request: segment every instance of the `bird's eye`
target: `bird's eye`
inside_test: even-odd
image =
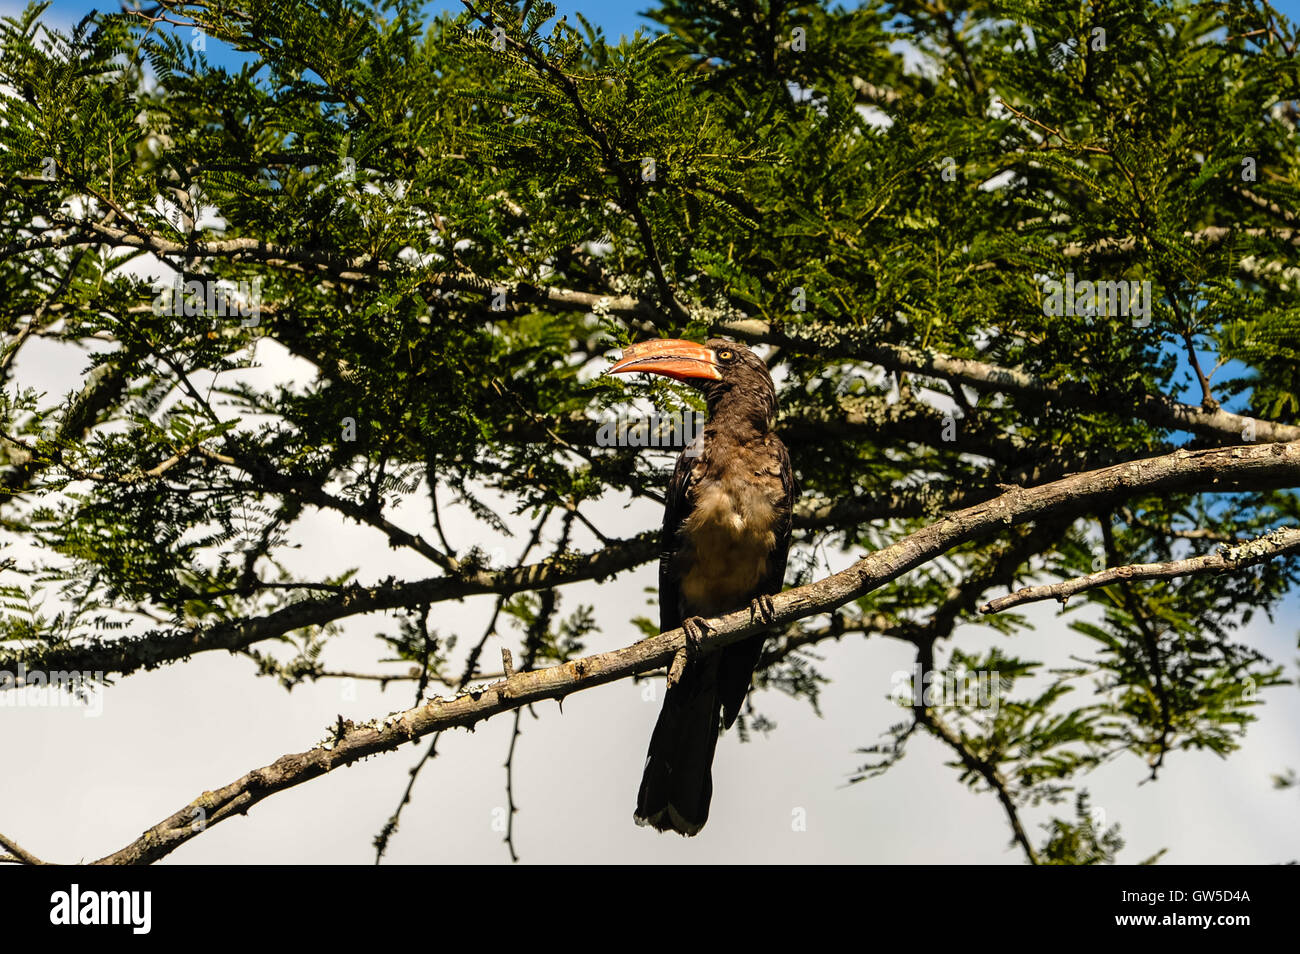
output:
[[[717,353],[718,359],[722,361],[731,361],[734,357],[734,353],[729,350],[723,350]]]

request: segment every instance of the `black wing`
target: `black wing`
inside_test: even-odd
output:
[[[680,578],[676,565],[677,553],[681,545],[680,530],[692,508],[688,492],[691,483],[693,463],[699,459],[700,447],[691,444],[679,457],[666,490],[664,516],[660,539],[659,589],[660,609],[660,631],[665,632],[679,627],[684,619],[681,601]]]
[[[760,582],[758,594],[773,595],[780,592],[783,587],[791,541],[793,509],[799,493],[787,448],[778,438],[773,437],[774,448],[777,452],[784,495],[784,506],[778,524],[774,529],[775,543],[768,565],[768,571]]]

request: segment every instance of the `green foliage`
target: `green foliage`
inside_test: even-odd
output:
[[[830,550],[869,551],[1012,484],[1022,486],[1218,439],[1175,430],[1137,413],[1149,395],[1300,424],[1297,212],[1300,207],[1300,67],[1293,28],[1258,3],[867,2],[855,8],[779,0],[737,4],[664,0],[649,15],[662,29],[613,42],[587,21],[556,20],[550,3],[478,2],[470,12],[428,20],[414,0],[213,0],[167,5],[168,21],[100,13],[65,35],[43,27],[38,4],[0,30],[0,146],[0,478],[5,538],[25,549],[0,568],[0,642],[18,655],[111,646],[127,632],[144,644],[332,597],[383,575],[346,566],[316,581],[289,569],[298,521],[319,509],[380,530],[395,547],[439,548],[441,525],[408,531],[407,500],[463,507],[487,536],[505,531],[511,515],[577,512],[599,500],[655,499],[669,455],[600,447],[592,436],[600,413],[698,410],[698,399],[666,384],[601,380],[609,350],[649,334],[702,336],[749,317],[812,345],[774,352],[783,422],[806,503],[840,507],[801,524],[791,568],[803,582],[824,575]],[[968,543],[857,601],[846,618],[915,644],[930,670],[1000,672],[999,707],[935,707],[887,733],[859,778],[893,765],[916,727],[950,730],[964,781],[990,788],[979,766],[996,767],[1017,807],[1075,799],[1076,821],[1052,821],[1042,861],[1111,863],[1122,845],[1115,828],[1092,830],[1078,780],[1108,760],[1134,755],[1151,773],[1182,749],[1230,754],[1281,670],[1238,631],[1294,594],[1300,562],[1278,558],[1239,572],[1093,589],[1071,601],[1074,666],[1061,672],[997,651],[968,656],[943,642],[977,621],[1008,638],[1030,627],[1027,613],[978,614],[984,599],[1027,582],[1075,577],[1107,566],[1181,559],[1300,520],[1293,488],[1151,494]],[[536,664],[569,661],[609,631],[584,606],[559,619],[554,588],[489,582]],[[884,373],[858,346],[894,345],[1026,371],[1058,394],[965,386],[948,377]],[[1049,312],[1045,282],[1065,277],[1152,283],[1150,320]],[[258,319],[160,311],[156,259],[192,282],[261,289]],[[412,595],[383,639],[385,659],[437,674],[457,640],[427,625],[429,604]],[[275,653],[243,648],[286,687],[321,675],[332,624],[280,631]],[[816,703],[831,668],[806,648],[776,655],[760,682]],[[35,344],[72,354],[81,380],[66,393],[42,393],[22,382],[22,355]],[[464,580],[500,567],[471,539],[429,571]],[[269,347],[286,351],[305,372],[291,383],[260,376]],[[649,529],[596,527],[599,543]],[[572,565],[567,526],[554,566]]]
[[[1041,863],[1059,865],[1115,864],[1117,853],[1125,846],[1117,825],[1105,827],[1099,816],[1091,810],[1087,792],[1079,792],[1075,802],[1075,818],[1073,822],[1057,818],[1043,826],[1049,833],[1049,837],[1039,850]]]

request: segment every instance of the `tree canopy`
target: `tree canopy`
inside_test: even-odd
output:
[[[999,800],[1025,859],[1039,864],[1111,862],[1123,841],[1088,810],[1087,773],[1112,759],[1138,757],[1151,773],[1190,748],[1231,754],[1284,665],[1239,638],[1254,614],[1274,612],[1300,575],[1300,223],[1300,69],[1295,28],[1263,2],[897,2],[844,7],[789,0],[663,0],[648,14],[659,28],[614,42],[584,18],[558,20],[550,3],[472,0],[461,14],[430,17],[408,0],[168,0],[50,30],[38,4],[0,26],[0,514],[5,542],[0,670],[91,671],[111,679],[218,650],[246,653],[287,686],[325,674],[323,656],[340,621],[368,613],[396,617],[390,650],[447,698],[332,729],[329,738],[199,798],[105,861],[153,861],[195,836],[194,806],[212,823],[358,758],[604,682],[662,671],[685,640],[642,620],[646,641],[611,645],[590,609],[564,599],[566,585],[618,576],[657,557],[655,528],[592,518],[600,502],[657,498],[675,451],[637,446],[636,415],[700,410],[679,387],[600,377],[618,347],[650,336],[727,336],[757,348],[779,384],[780,425],[801,485],[792,566],[757,685],[808,699],[834,674],[806,652],[818,641],[862,634],[912,645],[920,674],[994,674],[997,704],[905,693],[898,724],[865,739],[860,780],[889,769],[919,732],[944,742],[963,781]],[[369,527],[428,567],[401,577],[346,560],[308,578],[281,559],[295,523],[320,510]],[[1033,625],[1021,605],[1067,597],[1074,666],[1062,671],[1017,655],[1009,638]],[[476,634],[443,632],[429,621],[439,602],[491,599],[519,648],[499,676]],[[44,394],[23,383],[23,355],[35,342],[62,343],[82,374],[73,394]],[[470,512],[487,534],[526,521],[529,530],[508,558],[443,533],[449,508]],[[253,373],[271,342],[313,369],[303,385],[267,385]],[[1024,829],[1019,810],[1046,802],[1062,806],[1044,838]],[[760,626],[740,613],[718,621],[710,646],[737,640]],[[962,652],[962,635],[979,625],[1009,637],[994,651]],[[615,447],[598,434],[614,418]]]

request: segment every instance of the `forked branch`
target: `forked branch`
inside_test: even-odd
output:
[[[1088,511],[1139,494],[1192,489],[1224,491],[1300,485],[1300,446],[1300,442],[1177,452],[1067,477],[1038,487],[1012,489],[994,499],[955,512],[863,558],[842,572],[774,596],[772,627],[835,610],[961,544],[993,536],[1007,526]],[[679,628],[614,651],[600,653],[541,670],[517,672],[507,678],[451,699],[436,699],[406,711],[359,725],[340,720],[330,738],[308,751],[287,755],[195,800],[98,864],[145,864],[162,858],[203,830],[249,808],[270,795],[370,756],[451,727],[471,727],[490,716],[668,666],[687,640]],[[714,650],[769,628],[745,610],[714,619],[699,648]],[[208,822],[201,828],[193,824],[197,807]]]

